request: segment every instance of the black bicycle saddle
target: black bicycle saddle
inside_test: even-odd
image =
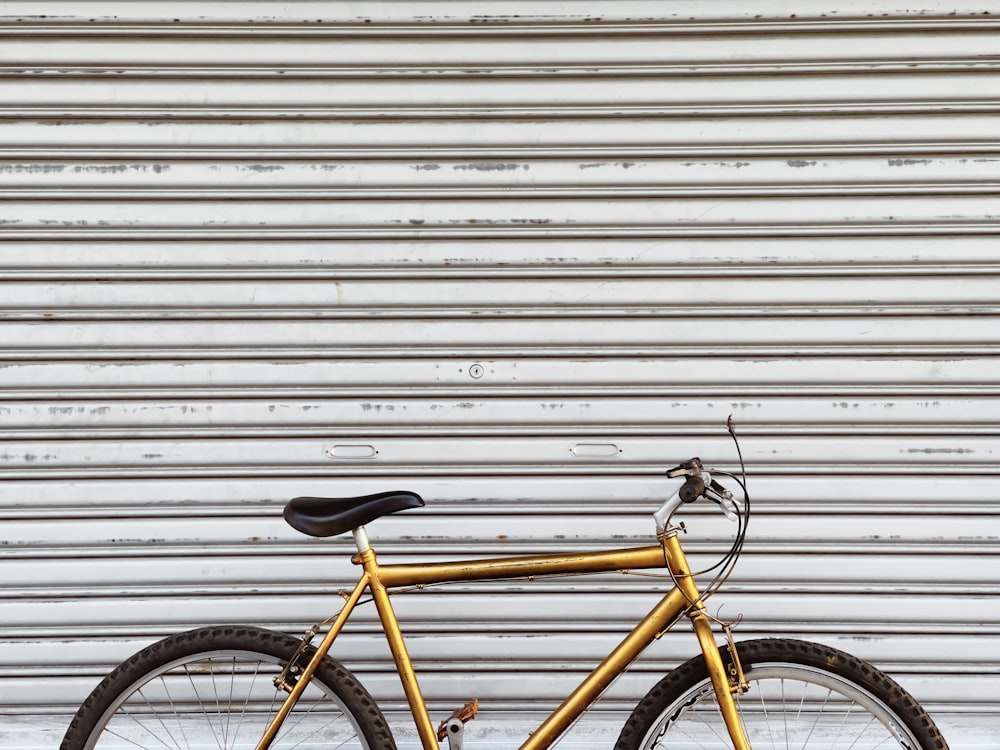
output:
[[[424,506],[424,500],[415,493],[407,491],[390,491],[365,496],[344,498],[296,497],[286,504],[283,514],[285,519],[294,529],[313,537],[328,537],[345,533],[385,515],[399,511]]]

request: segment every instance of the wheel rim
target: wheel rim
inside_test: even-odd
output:
[[[861,687],[834,674],[802,665],[756,663],[746,676],[751,688],[747,693],[736,698],[745,732],[754,750],[807,750],[814,748],[828,750],[867,750],[897,748],[912,750],[919,747],[918,741],[883,702]],[[688,690],[663,711],[639,745],[642,749],[685,750],[732,747],[710,681],[706,679]]]
[[[287,694],[274,686],[273,679],[282,671],[284,660],[268,655],[238,650],[217,650],[186,656],[170,662],[145,675],[122,692],[101,718],[87,745],[95,750],[253,750]],[[271,745],[272,750],[323,748],[327,750],[363,748],[368,747],[354,718],[330,688],[314,678],[306,688]]]

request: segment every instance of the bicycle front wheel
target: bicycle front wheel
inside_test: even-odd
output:
[[[862,750],[898,748],[905,750],[947,750],[947,745],[928,714],[897,683],[871,665],[835,649],[822,645],[785,639],[764,639],[737,644],[737,651],[750,689],[736,699],[745,733],[754,750],[784,749]],[[698,655],[667,675],[639,702],[622,731],[614,750],[684,750],[732,748],[702,655]],[[728,670],[731,661],[727,648],[719,649]]]
[[[288,694],[272,682],[299,646],[299,639],[283,634],[252,627],[213,627],[181,633],[151,645],[119,666],[91,693],[74,718],[62,742],[61,750],[110,750],[144,748],[163,750],[252,750]],[[325,658],[270,747],[274,748],[342,748],[346,750],[395,750],[394,740],[379,709],[364,687],[341,665],[330,658]]]

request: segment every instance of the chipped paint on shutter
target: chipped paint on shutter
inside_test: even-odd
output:
[[[296,632],[327,616],[351,573],[348,542],[301,538],[279,518],[283,501],[297,494],[351,495],[405,486],[424,495],[428,508],[375,522],[368,530],[385,561],[585,549],[648,540],[655,501],[669,491],[662,467],[696,454],[733,469],[735,454],[722,426],[731,413],[741,433],[756,510],[744,556],[721,601],[744,638],[775,634],[825,640],[890,671],[934,713],[954,748],[993,745],[1000,728],[1000,617],[996,602],[1000,254],[996,253],[1000,23],[984,8],[923,1],[903,11],[882,2],[799,3],[794,17],[775,3],[513,3],[486,14],[484,3],[201,3],[3,3],[0,26],[0,458],[0,739],[12,747],[54,746],[74,708],[110,667],[153,639],[198,624],[251,622]],[[473,585],[400,597],[398,605],[435,719],[477,695],[484,706],[471,745],[495,729],[515,747],[532,719],[557,703],[654,600],[648,580],[622,577]],[[612,742],[627,710],[667,667],[695,652],[693,637],[669,635],[619,682],[564,746]],[[386,707],[403,746],[414,744],[372,612],[363,611],[339,652]],[[724,550],[731,528],[707,508],[688,516],[690,548],[704,561]]]

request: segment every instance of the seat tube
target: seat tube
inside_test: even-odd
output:
[[[661,537],[667,562],[678,587],[691,603],[688,614],[701,648],[720,710],[735,750],[752,750],[746,737],[721,656],[698,589],[675,531],[669,530]]]
[[[369,586],[401,683],[424,750],[439,750],[439,743],[431,721],[387,590],[378,577],[378,565],[374,551],[369,546],[357,555],[370,580]]]

